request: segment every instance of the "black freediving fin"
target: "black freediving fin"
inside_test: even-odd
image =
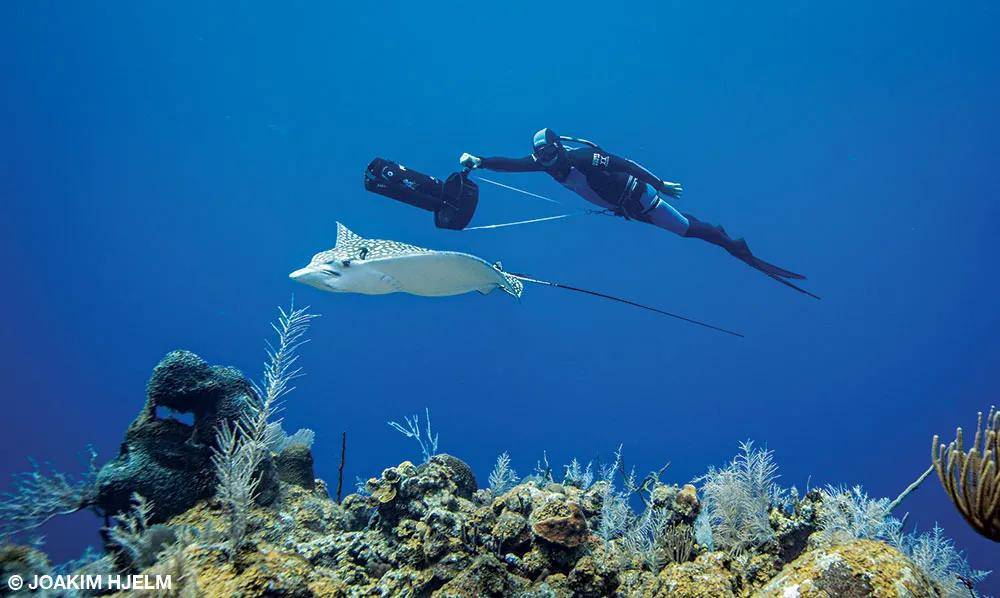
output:
[[[754,267],[774,280],[799,292],[821,301],[821,297],[790,282],[786,279],[762,269]]]
[[[770,275],[775,275],[784,278],[799,280],[806,280],[805,276],[779,267],[754,256],[752,256],[750,265],[755,268]]]
[[[690,214],[683,214],[689,220],[689,226],[684,236],[698,238],[723,248],[731,255],[757,270],[779,282],[813,298],[820,299],[818,296],[790,282],[785,279],[804,280],[805,276],[776,266],[753,255],[745,240],[741,238],[735,239],[731,238],[722,226],[714,226],[702,221]]]
[[[754,255],[743,238],[731,240],[723,246],[730,254],[752,267],[770,276],[774,277],[789,278],[799,280],[806,280],[805,276],[779,267],[763,260]],[[716,228],[725,236],[724,230],[721,226]]]
[[[787,280],[789,278],[797,280],[805,280],[805,276],[783,269],[758,258],[751,253],[747,247],[746,253],[741,255],[736,253],[731,254],[733,255],[748,265],[780,283],[802,293],[818,300],[822,298],[806,290]],[[740,239],[744,248],[746,248],[746,242]]]

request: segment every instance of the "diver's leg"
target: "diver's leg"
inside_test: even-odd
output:
[[[667,202],[663,201],[651,187],[647,185],[647,191],[638,199],[643,210],[643,217],[650,223],[681,236],[685,236],[689,226],[688,219]]]
[[[683,214],[688,222],[688,227],[682,236],[700,239],[723,248],[732,255],[740,259],[750,256],[751,254],[744,239],[732,239],[722,226],[714,226],[698,219],[690,214]]]
[[[786,270],[764,261],[754,256],[743,238],[735,239],[731,238],[722,226],[708,224],[689,214],[683,214],[689,224],[683,236],[687,237],[698,238],[710,243],[721,247],[733,256],[749,265],[770,275],[784,278],[805,279],[802,275]]]
[[[753,255],[744,239],[732,239],[721,226],[714,226],[704,222],[689,214],[682,214],[661,198],[650,185],[639,198],[639,207],[642,211],[638,218],[684,237],[698,238],[723,248],[733,256],[770,277],[798,291],[819,299],[819,297],[791,283],[787,279],[805,279],[802,275],[784,269],[764,261]]]
[[[639,207],[642,211],[641,219],[662,228],[684,237],[692,237],[701,239],[724,248],[734,256],[751,255],[743,239],[735,240],[731,239],[721,226],[713,226],[698,219],[692,215],[681,213],[668,203],[662,199],[653,187],[647,184],[642,194],[638,199]]]

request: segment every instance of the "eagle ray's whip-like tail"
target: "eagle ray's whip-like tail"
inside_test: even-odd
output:
[[[522,274],[507,272],[511,276],[523,281],[582,293],[619,302],[654,312],[690,323],[738,337],[743,338],[743,334],[683,316],[638,303],[622,298],[586,289],[575,287],[568,285],[533,278]]]

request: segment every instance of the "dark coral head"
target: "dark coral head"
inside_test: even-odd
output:
[[[147,398],[158,407],[165,407],[180,413],[191,413],[197,416],[219,411],[233,401],[233,397],[248,396],[252,393],[251,384],[237,369],[219,366],[210,366],[200,357],[190,351],[172,351],[156,366],[147,385]]]

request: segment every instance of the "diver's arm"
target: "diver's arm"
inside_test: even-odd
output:
[[[609,161],[608,170],[616,172],[624,172],[635,177],[641,181],[652,186],[658,191],[664,192],[664,181],[643,166],[629,159],[623,158],[609,153]]]
[[[484,168],[489,170],[505,172],[531,172],[543,170],[543,167],[530,156],[522,158],[490,157],[485,157],[481,158],[465,153],[460,159],[460,163],[468,168]]]
[[[641,181],[650,185],[660,193],[674,197],[680,197],[683,191],[682,186],[678,183],[663,180],[656,176],[643,166],[631,160],[612,155],[610,155],[610,169],[626,173],[635,177]]]
[[[576,162],[584,162],[577,167],[590,168],[595,168],[612,172],[623,172],[633,176],[641,181],[650,185],[659,192],[675,197],[681,195],[682,187],[678,184],[662,180],[647,169],[634,161],[599,150],[586,148],[581,148],[570,153]]]
[[[505,172],[530,172],[543,170],[543,167],[535,160],[530,156],[520,158],[492,157],[486,157],[482,158],[481,167],[491,170]]]

